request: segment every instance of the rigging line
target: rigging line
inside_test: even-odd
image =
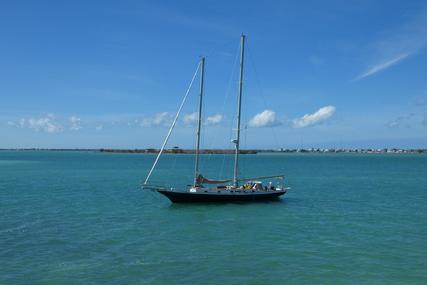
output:
[[[248,142],[247,138],[248,134],[248,125],[250,116],[248,116],[249,112],[248,113],[249,105],[250,104],[243,104],[243,116],[242,114],[243,127],[241,128],[243,137],[243,149],[248,149]],[[245,173],[245,170],[247,170],[246,158],[242,158],[241,161],[241,168],[243,173]],[[250,89],[248,87],[249,84],[247,82],[246,86],[247,86],[246,90]],[[248,91],[245,93],[248,94]],[[248,73],[246,73],[247,75],[248,77]],[[246,98],[248,98],[249,99],[247,95]]]
[[[249,58],[249,60],[255,75],[255,79],[259,89],[261,98],[265,109],[267,109],[267,103],[265,98],[261,81],[256,68],[255,69],[255,65],[250,48],[248,48],[247,51]],[[278,142],[277,135],[273,128],[270,128],[272,132],[275,144],[276,144],[276,148],[277,148],[281,147]]]
[[[232,67],[230,76],[228,81],[227,88],[225,94],[225,96],[220,109],[220,114],[223,115],[226,104],[230,95],[231,84],[232,82],[233,76],[235,72],[239,56],[240,42],[239,43],[237,46],[237,49],[236,54]],[[210,147],[211,149],[213,145],[216,140],[216,138],[221,137],[217,135],[218,136],[214,136],[214,138],[210,143]]]
[[[207,141],[206,120],[206,112],[204,112],[203,114],[202,112],[202,117],[201,119],[203,128],[201,132],[201,143],[202,147],[207,145],[206,141]],[[207,162],[206,155],[202,155],[201,157],[201,161],[203,161],[203,164],[200,165],[205,165]],[[207,100],[203,101],[203,110],[206,110],[206,101]],[[211,162],[210,157],[208,157],[209,160],[207,161]],[[205,90],[204,93],[205,94],[206,94]],[[206,151],[206,146],[205,148]],[[206,99],[206,96],[205,97]],[[212,145],[211,146],[212,148]]]
[[[166,137],[158,154],[154,163],[147,176],[145,180],[144,185],[146,185],[154,169],[155,168],[164,149],[174,128],[185,102],[189,94],[194,81],[197,75],[198,71],[200,67],[200,61],[198,64],[195,72],[189,86],[183,99],[177,112],[170,128]]]
[[[231,69],[231,73],[228,81],[227,88],[226,90],[224,99],[219,110],[219,114],[225,116],[223,115],[226,104],[230,95],[230,91],[232,83],[233,76],[235,72],[239,56],[240,42],[237,46],[237,50],[235,58]],[[220,136],[220,131],[219,133],[218,128],[215,133],[218,135],[213,135],[212,139],[209,140],[209,146],[206,147],[211,150]],[[220,171],[220,176],[222,176],[225,157],[225,155],[222,155],[223,159]],[[212,153],[205,157],[205,161],[212,161],[212,157],[215,157]],[[203,138],[206,142],[206,138],[207,138],[205,134],[202,134],[202,140]],[[205,130],[207,127],[206,121],[205,120]],[[231,132],[232,126],[230,129],[230,134],[232,133]],[[230,135],[230,140],[231,140],[231,136]],[[205,101],[204,104],[206,104]]]
[[[226,104],[230,95],[230,92],[233,76],[235,72],[239,57],[240,52],[240,40],[239,42],[235,54],[236,54],[231,70],[232,70],[228,81],[227,88],[225,93],[225,97],[219,110],[219,114],[223,116],[223,119],[225,116],[223,115]],[[217,128],[216,133],[217,135],[214,134],[213,138],[209,141],[209,146],[207,146],[207,148],[212,149],[220,135],[219,136],[220,133]],[[220,173],[220,175],[222,175],[225,157],[224,153],[223,155],[223,159],[221,168]],[[213,154],[211,152],[207,157],[208,162],[212,161]],[[212,48],[209,54],[213,54],[217,53],[214,48]],[[232,127],[231,125],[230,132],[230,137],[229,142],[231,138]],[[205,128],[206,130],[207,125],[206,123]],[[203,135],[202,138],[203,140]]]
[[[222,111],[225,109],[225,104],[227,103],[228,99],[230,96],[230,91],[232,87],[233,77],[235,73],[237,66],[240,53],[240,41],[238,42],[236,54],[229,80],[225,98],[223,102]],[[228,143],[225,147],[230,146],[233,135],[234,135],[233,131],[235,116],[234,118],[234,114],[229,122],[229,134]],[[227,154],[223,154],[222,157],[222,161],[220,173],[220,177],[223,177],[224,166],[225,164],[225,160],[228,156]]]

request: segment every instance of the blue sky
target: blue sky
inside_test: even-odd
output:
[[[247,47],[244,89],[242,146],[248,148],[312,147],[384,147],[427,148],[427,1],[260,1],[253,3],[246,1],[100,1],[3,1],[0,5],[0,148],[29,147],[71,148],[96,147],[133,148],[159,147],[192,77],[201,55],[206,56],[206,63],[203,146],[227,148],[230,144],[235,116],[238,79],[236,59],[241,31],[247,35]],[[192,148],[198,84],[197,79],[169,145]]]

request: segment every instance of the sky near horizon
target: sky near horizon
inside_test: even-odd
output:
[[[0,148],[42,147],[51,148],[143,148],[160,146],[197,67],[200,55],[206,56],[205,91],[202,144],[203,148],[230,148],[234,129],[238,84],[238,51],[241,32],[247,35],[244,83],[242,148],[356,147],[384,147],[427,148],[427,1],[409,1],[136,1],[4,1],[0,3]],[[199,82],[197,76],[168,146],[194,147],[194,140]]]

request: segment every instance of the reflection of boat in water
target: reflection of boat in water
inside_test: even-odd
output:
[[[189,92],[189,89],[181,104],[170,129],[153,165],[144,183],[144,188],[154,190],[165,196],[175,203],[202,202],[217,202],[240,201],[258,201],[276,199],[286,193],[287,189],[283,184],[284,176],[281,175],[242,179],[238,177],[240,147],[240,133],[241,105],[243,81],[244,53],[245,37],[243,34],[241,37],[240,62],[240,73],[238,103],[237,121],[236,138],[232,141],[235,145],[234,174],[233,179],[220,180],[216,179],[209,179],[202,176],[199,169],[200,142],[203,92],[205,58],[202,58],[190,85],[191,86],[200,68],[200,90],[196,145],[195,158],[195,168],[194,183],[186,189],[181,189],[171,188],[149,185],[148,181],[161,155],[175,125]],[[274,185],[271,181],[265,186],[262,181],[268,179],[280,180],[278,185]],[[213,185],[209,187],[205,187],[206,184]]]

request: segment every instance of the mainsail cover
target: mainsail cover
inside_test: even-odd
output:
[[[207,184],[217,184],[230,182],[233,180],[231,179],[220,180],[216,179],[209,179],[204,177],[200,174],[199,174],[196,180],[196,182],[198,185]],[[257,180],[268,179],[273,178],[284,179],[284,175],[275,175],[271,176],[264,176],[260,177],[246,178],[240,179],[237,181],[244,181]]]
[[[231,179],[222,180],[214,179],[209,179],[204,177],[200,174],[199,174],[196,180],[196,181],[198,185],[205,184],[217,184],[230,182],[233,180]]]

